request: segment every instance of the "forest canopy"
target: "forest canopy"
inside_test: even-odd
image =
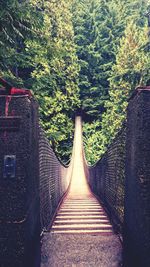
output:
[[[74,119],[77,109],[82,110],[84,121],[83,129],[86,158],[92,164],[102,156],[126,119],[126,113],[127,101],[137,86],[149,84],[150,78],[150,30],[148,26],[148,19],[150,15],[150,2],[146,0],[57,0],[24,0],[20,1],[14,0],[0,0],[0,75],[18,87],[24,87],[32,90],[40,105],[40,118],[50,143],[63,162],[67,162],[71,156],[74,126]]]

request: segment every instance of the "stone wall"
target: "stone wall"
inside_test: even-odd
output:
[[[39,180],[38,157],[38,133],[37,122],[38,118],[36,102],[28,96],[0,96],[0,204],[0,262],[3,267],[33,266],[33,259],[31,256],[31,249],[37,241],[40,231],[39,191]]]
[[[128,108],[127,127],[126,164],[125,196],[125,214],[124,235],[125,257],[127,262],[125,266],[130,267],[136,266],[137,267],[150,267],[150,88],[145,88],[144,90],[138,89],[135,95],[130,99]]]

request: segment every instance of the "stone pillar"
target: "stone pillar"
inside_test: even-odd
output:
[[[39,197],[39,180],[38,149],[38,111],[37,104],[31,96],[27,95],[14,95],[12,96],[4,95],[0,97],[0,265],[4,267],[34,267],[33,258],[35,247],[40,234]]]
[[[138,88],[134,96],[130,99],[128,108],[127,113],[127,131],[126,154],[126,167],[125,190],[125,212],[124,235],[125,266],[130,267],[150,267],[150,87],[144,87],[142,88]]]

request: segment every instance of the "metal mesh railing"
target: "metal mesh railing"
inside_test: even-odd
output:
[[[40,183],[40,213],[41,225],[42,229],[47,229],[50,224],[57,207],[61,199],[67,190],[68,187],[70,182],[70,177],[69,172],[71,168],[66,166],[66,167],[60,163],[52,149],[47,138],[46,137],[43,130],[40,127],[39,132],[39,161]]]
[[[107,151],[101,160],[97,162],[94,166],[90,167],[88,166],[83,151],[84,162],[83,160],[85,172],[89,182],[91,189],[101,200],[104,204],[107,209],[112,220],[117,227],[117,230],[122,231],[122,227],[124,216],[124,200],[125,156],[126,125],[124,126],[113,142],[109,147]],[[39,148],[40,182],[40,209],[41,223],[42,229],[45,228],[47,229],[50,224],[57,207],[62,197],[67,190],[69,185],[72,171],[73,161],[73,156],[70,165],[68,168],[61,164],[52,149],[47,138],[45,136],[44,132],[40,127],[39,142]]]
[[[107,209],[111,219],[119,232],[122,232],[122,228],[124,219],[124,196],[125,184],[124,186],[125,180],[125,152],[126,130],[126,126],[124,126],[108,149],[104,156],[93,166],[88,169],[89,173],[88,178],[89,183],[92,190],[100,199],[104,204]]]

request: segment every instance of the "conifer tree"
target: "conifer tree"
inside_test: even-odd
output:
[[[73,124],[72,119],[74,115],[74,110],[78,107],[79,103],[78,86],[77,82],[78,76],[78,67],[74,41],[74,35],[71,18],[70,3],[64,0],[58,1],[52,1],[54,2],[46,1],[42,4],[43,14],[43,21],[42,32],[43,38],[31,40],[27,40],[26,47],[27,54],[30,58],[30,63],[33,69],[31,74],[32,78],[32,87],[38,98],[40,105],[42,124],[47,133],[48,138],[58,154],[65,162],[70,157],[73,134]]]
[[[75,110],[79,104],[78,83],[77,85],[78,73],[78,66],[74,42],[74,34],[72,25],[72,21],[70,9],[70,0],[67,4],[65,0],[44,1],[40,0],[19,1],[15,0],[11,1],[7,0],[1,2],[0,6],[1,22],[2,27],[0,48],[1,64],[0,68],[3,77],[11,81],[14,85],[26,87],[33,90],[39,102],[40,106],[41,122],[47,133],[48,138],[58,154],[65,161],[70,157],[73,134],[73,123],[72,119]],[[5,23],[5,21],[10,23]]]
[[[120,128],[126,114],[125,110],[127,103],[127,99],[137,85],[149,83],[149,41],[147,37],[145,22],[145,16],[148,0],[71,0],[67,1],[63,0],[44,0],[31,0],[27,1],[9,0],[1,0],[0,5],[0,72],[2,76],[18,86],[23,86],[32,89],[39,102],[40,106],[41,122],[47,133],[48,138],[58,154],[66,161],[71,153],[71,148],[73,133],[73,123],[74,111],[81,105],[89,122],[84,124],[84,139],[87,158],[92,162],[98,159],[101,154],[103,154],[107,146]]]
[[[146,9],[147,3],[146,1],[130,0],[126,1],[117,1],[111,0],[109,1],[102,1],[107,9],[107,15],[104,20],[104,25],[111,25],[108,29],[109,34],[111,37],[107,43],[107,38],[102,38],[101,36],[100,43],[102,40],[100,52],[103,57],[102,57],[100,73],[106,82],[104,88],[108,88],[108,98],[105,102],[104,107],[104,112],[102,116],[102,120],[93,120],[92,123],[84,123],[84,137],[87,158],[93,163],[104,153],[108,145],[114,137],[117,132],[120,128],[125,117],[125,110],[127,103],[126,101],[131,91],[134,90],[136,85],[141,82],[145,83],[148,76],[148,62],[145,60],[149,58],[148,54],[145,54],[144,48],[147,37],[146,30],[144,30],[145,20],[144,14]],[[136,30],[133,28],[135,27],[140,35],[142,41],[137,41],[138,45],[135,57],[134,55],[135,51],[132,45],[128,52],[128,48],[121,54],[120,50],[124,41],[124,30],[131,20],[135,22],[132,24],[134,34],[135,35]],[[129,63],[132,58],[137,62],[137,66],[132,66],[128,74],[126,69],[124,77],[119,74],[120,67],[118,64],[118,52],[120,55],[120,65],[124,56],[127,56]],[[137,40],[137,35],[133,37]],[[118,66],[117,74],[116,72],[117,64]],[[118,82],[118,86],[113,84]],[[100,28],[99,35],[101,32],[101,26]],[[127,89],[123,90],[122,91],[122,87]],[[102,51],[106,51],[104,55]],[[138,54],[139,58],[135,58]],[[102,44],[104,44],[104,50],[102,45]],[[123,78],[123,83],[121,86],[122,80]],[[140,56],[141,58],[141,64],[140,61]],[[100,149],[95,149],[96,147]]]
[[[83,109],[87,114],[91,115],[92,119],[99,118],[101,117],[101,114],[104,110],[104,101],[107,96],[108,90],[108,83],[107,79],[111,64],[112,64],[114,55],[112,49],[111,36],[110,32],[111,24],[109,17],[110,16],[108,7],[106,1],[98,1],[94,0],[92,1],[84,0],[82,1],[74,0],[73,11],[75,15],[74,17],[75,41],[77,45],[77,54],[79,62],[80,68],[79,82],[80,94]]]
[[[26,60],[23,55],[22,50],[24,46],[24,41],[34,30],[34,26],[37,21],[32,10],[30,2],[25,1],[9,0],[2,0],[0,3],[0,74],[9,80],[15,83],[17,80],[17,84],[23,84],[22,80],[20,76],[20,66],[24,61],[24,66]]]
[[[91,135],[87,137],[86,151],[87,155],[91,163],[95,163],[93,159],[98,160],[98,157],[106,151],[107,147],[112,141],[116,134],[121,128],[123,123],[126,119],[126,108],[128,103],[127,101],[137,86],[145,85],[150,76],[150,61],[149,52],[146,53],[143,49],[148,42],[147,27],[142,28],[137,26],[132,20],[127,26],[125,30],[124,36],[121,38],[120,43],[116,57],[116,63],[113,65],[110,80],[110,86],[109,95],[110,99],[105,102],[106,112],[103,113],[101,123],[95,122],[91,127],[90,125]],[[95,151],[92,156],[91,151]],[[99,149],[99,152],[96,148],[96,145]],[[87,129],[89,127],[86,125]]]

